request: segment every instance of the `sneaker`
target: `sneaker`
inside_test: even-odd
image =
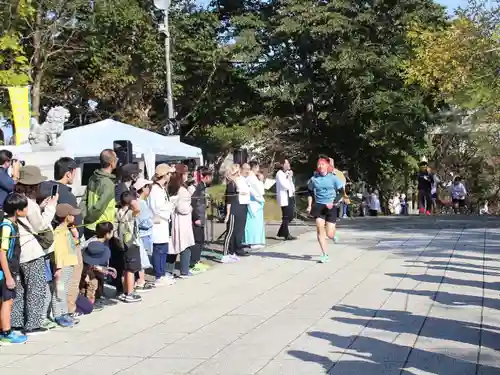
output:
[[[147,283],[143,284],[144,285],[136,285],[135,287],[135,291],[138,292],[148,292],[154,289],[154,284],[145,282]]]
[[[75,319],[79,317],[85,315],[80,312],[75,311],[75,312],[68,314],[71,318]]]
[[[192,275],[197,275],[199,274],[207,271],[207,269],[202,268],[198,268],[197,266],[190,268],[190,273],[194,274]]]
[[[239,258],[235,259],[232,255],[225,255],[221,257],[220,260],[221,263],[233,263],[239,260]]]
[[[203,263],[201,261],[197,263],[196,263],[193,268],[195,268],[207,270],[207,269],[211,268],[211,266],[207,264]]]
[[[419,211],[420,214],[422,214],[426,211],[425,210],[424,208],[420,208]]]
[[[347,219],[349,217],[347,215],[343,215],[342,217],[343,219]]]
[[[173,277],[174,276],[169,275],[161,278],[161,281],[162,285],[166,285],[168,286],[173,285],[177,282],[176,281]]]
[[[49,330],[45,328],[41,327],[33,329],[25,330],[24,329],[24,334],[29,336],[32,335],[38,335],[47,333]]]
[[[426,215],[429,216],[431,215],[431,212],[430,211],[426,211]]]
[[[234,261],[238,261],[240,260],[240,256],[239,256],[235,254],[230,254],[229,257],[231,257]]]
[[[42,323],[42,327],[45,328],[49,330],[56,328],[57,328],[58,324],[53,321],[49,319],[45,319]]]
[[[80,323],[80,319],[77,318],[72,316],[69,314],[65,316],[67,317],[66,318],[74,323],[72,324],[75,325],[76,325]]]
[[[339,236],[336,234],[333,239],[334,243],[338,243],[339,241]]]
[[[23,334],[15,333],[15,332],[11,330],[8,334],[4,334],[4,333],[0,334],[0,343],[3,345],[19,344],[23,344],[27,342],[27,336]]]
[[[142,301],[142,297],[140,295],[133,293],[127,295],[125,294],[122,295],[121,301],[127,303],[141,302]]]
[[[252,251],[253,250],[258,250],[264,248],[265,246],[261,244],[257,245],[253,245],[250,247]]]
[[[180,273],[179,278],[184,279],[186,279],[190,277],[195,276],[195,274],[193,272],[189,271],[188,274],[181,274]]]
[[[322,255],[320,258],[319,262],[322,263],[326,263],[330,260],[329,259],[328,255]]]
[[[61,316],[54,319],[59,326],[66,328],[72,328],[74,325],[72,320],[69,319],[72,319],[65,316]]]

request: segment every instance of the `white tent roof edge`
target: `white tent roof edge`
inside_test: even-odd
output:
[[[98,156],[103,149],[112,148],[114,140],[128,140],[132,142],[133,148],[134,155],[149,155],[148,159],[152,159],[152,154],[160,156],[165,156],[170,158],[191,159],[198,159],[201,165],[203,161],[202,149],[180,142],[178,137],[172,137],[166,136],[130,125],[111,119],[105,120],[71,129],[66,130],[61,134],[60,143],[67,150],[71,150],[72,155],[77,158],[93,157]]]

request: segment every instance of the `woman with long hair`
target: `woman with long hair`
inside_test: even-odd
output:
[[[20,263],[20,281],[16,286],[16,298],[13,305],[12,316],[12,326],[23,331],[27,334],[33,334],[42,333],[55,326],[47,317],[52,295],[50,285],[53,278],[53,271],[49,257],[53,252],[53,244],[52,222],[54,218],[58,199],[58,195],[47,198],[40,205],[36,202],[40,198],[39,191],[40,184],[47,179],[36,166],[29,165],[21,168],[19,179],[15,188],[16,192],[22,194],[28,198],[28,213],[26,217],[18,219],[21,250]]]
[[[170,166],[166,164],[161,164],[156,167],[150,194],[148,198],[148,204],[153,214],[153,223],[152,234],[153,250],[152,261],[155,277],[155,285],[159,285],[166,284],[171,285],[176,282],[171,275],[167,274],[166,270],[167,256],[170,242],[169,229],[173,205],[166,190],[166,186],[169,182],[172,171]]]
[[[188,177],[188,167],[182,163],[175,166],[175,172],[171,179],[168,187],[168,191],[174,202],[174,208],[172,216],[172,228],[171,239],[168,256],[167,265],[168,271],[173,274],[176,259],[178,254],[180,254],[180,261],[181,277],[185,277],[194,275],[189,270],[191,254],[191,248],[195,243],[192,225],[192,216],[191,195],[188,189],[187,183]]]
[[[240,256],[244,256],[248,255],[243,249],[243,243],[245,232],[245,228],[247,217],[248,205],[250,202],[250,190],[246,182],[240,175],[240,165],[234,164],[228,170],[226,174],[226,190],[225,194],[226,206],[226,211],[225,222],[227,227],[224,243],[224,254],[221,260],[222,263],[228,263],[238,261]]]
[[[259,164],[255,161],[251,161],[249,164],[250,170],[246,179],[247,183],[250,188],[251,201],[248,207],[247,219],[245,227],[245,244],[249,246],[253,249],[258,249],[264,247],[265,243],[264,203],[265,203],[264,195],[265,191],[263,182],[260,181],[257,176],[259,173]]]

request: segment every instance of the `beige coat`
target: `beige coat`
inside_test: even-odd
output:
[[[177,196],[171,198],[175,202],[175,207],[172,216],[172,230],[169,247],[169,254],[179,254],[187,248],[195,244],[192,226],[192,216],[191,195],[185,187],[181,187],[178,192]]]

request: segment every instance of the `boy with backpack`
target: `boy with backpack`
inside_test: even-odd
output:
[[[18,217],[26,217],[28,204],[27,198],[24,195],[16,193],[12,193],[6,197],[3,203],[4,218],[0,224],[1,233],[0,250],[0,344],[24,344],[27,340],[27,336],[12,331],[11,322],[11,315],[13,303],[16,296],[16,284],[19,280],[19,264],[21,249],[19,238],[19,233],[17,221]]]

